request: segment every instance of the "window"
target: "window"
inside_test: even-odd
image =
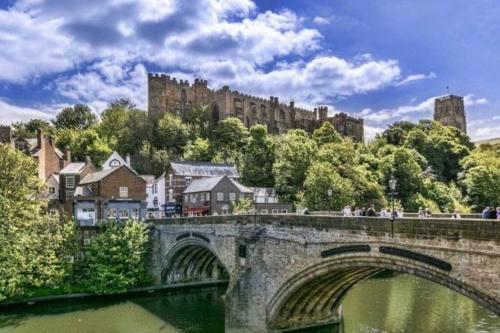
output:
[[[107,217],[111,219],[113,219],[117,217],[117,212],[115,208],[111,208],[107,210]]]
[[[135,219],[139,219],[140,215],[140,210],[138,208],[134,208],[132,211],[132,218]]]
[[[55,194],[55,187],[51,186],[49,188],[49,194]]]
[[[288,210],[287,209],[283,209],[282,208],[281,213],[286,214],[288,213]]]
[[[230,201],[235,201],[236,199],[236,193],[232,192],[231,193],[230,191],[229,196]]]
[[[188,186],[192,183],[192,177],[185,177],[185,185]]]
[[[206,200],[209,201],[210,201],[210,192],[207,192],[206,195]]]
[[[189,200],[188,195],[184,195],[184,202],[188,202]]]
[[[65,180],[66,188],[74,188],[75,186],[75,177],[73,176],[66,176]]]
[[[205,201],[205,193],[200,193],[200,201],[203,202]]]
[[[26,150],[26,148],[25,143],[21,142],[16,142],[15,144],[15,148],[19,150]]]
[[[169,202],[173,202],[174,201],[173,196],[173,189],[169,189],[168,192],[168,198],[169,198],[168,200]]]
[[[128,209],[120,209],[119,214],[119,216],[122,220],[123,218],[127,218],[129,217],[129,213]]]
[[[153,202],[154,207],[158,207],[158,197],[154,197]]]
[[[224,193],[222,192],[217,192],[217,201],[224,201]]]
[[[123,198],[127,198],[128,196],[128,187],[120,187],[119,190],[119,197]]]
[[[157,194],[155,193],[158,193],[158,184],[156,183],[154,184],[153,193]]]
[[[278,214],[279,210],[278,212],[278,209],[272,209],[272,214]]]
[[[171,174],[169,174],[169,187],[172,187],[173,185],[173,175]]]

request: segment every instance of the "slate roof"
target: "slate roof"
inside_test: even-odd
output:
[[[87,174],[80,182],[80,185],[82,185],[94,183],[99,181],[103,179],[121,168],[125,167],[131,171],[136,175],[138,174],[131,168],[127,165],[126,164],[121,166],[105,170],[98,171],[91,173]],[[139,177],[146,182],[147,182],[143,177]]]
[[[231,178],[239,178],[238,172],[234,166],[229,164],[220,164],[205,162],[178,161],[170,164],[176,175],[184,176],[203,177],[210,177],[227,176]]]
[[[189,193],[204,192],[211,191],[222,179],[226,178],[230,181],[237,187],[240,192],[245,193],[254,193],[251,189],[241,184],[237,181],[233,179],[226,176],[221,176],[217,177],[213,177],[201,179],[193,180],[191,184],[182,192],[185,193]]]
[[[84,162],[72,162],[60,171],[60,174],[79,174],[85,166],[87,164]]]
[[[83,196],[81,197],[95,196],[95,194],[89,186],[77,186],[75,189],[74,197],[75,196]]]

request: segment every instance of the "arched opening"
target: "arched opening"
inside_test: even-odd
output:
[[[162,284],[169,284],[195,282],[224,281],[229,281],[229,275],[227,270],[215,254],[208,247],[201,245],[196,242],[188,242],[175,248],[167,255],[162,272]]]
[[[271,300],[266,309],[267,317],[267,324],[269,328],[279,330],[295,329],[330,324],[338,321],[338,309],[343,297],[348,290],[359,282],[384,271],[391,271],[411,274],[431,281],[460,293],[495,312],[498,312],[498,303],[493,298],[466,284],[453,278],[445,271],[416,263],[415,265],[406,261],[381,257],[377,258],[367,257],[353,257],[332,259],[308,268],[294,276],[283,284]]]

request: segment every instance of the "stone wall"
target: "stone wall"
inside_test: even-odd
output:
[[[351,117],[344,113],[338,114],[328,118],[328,108],[324,106],[319,106],[312,111],[296,107],[293,101],[286,104],[280,103],[279,98],[271,95],[268,99],[254,96],[230,90],[227,85],[218,90],[209,89],[207,80],[196,79],[193,84],[183,80],[178,80],[162,74],[148,74],[148,114],[156,116],[169,112],[185,119],[193,106],[202,104],[209,105],[213,123],[228,117],[238,117],[247,128],[257,124],[264,124],[270,133],[275,134],[285,133],[288,129],[299,128],[310,132],[319,127],[326,121],[330,122],[342,135],[352,138],[356,141],[363,141],[364,137],[363,120]]]
[[[467,132],[466,119],[463,97],[452,95],[445,96],[435,99],[434,120],[439,122],[446,126],[451,126],[457,128],[465,133]]]

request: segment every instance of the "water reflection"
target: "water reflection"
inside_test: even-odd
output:
[[[199,332],[210,333],[224,332],[224,288],[214,287],[194,290],[182,290],[155,295],[131,298],[127,300],[88,301],[76,305],[68,302],[41,306],[37,305],[22,313],[0,314],[0,333],[151,333],[180,332],[195,333]],[[500,333],[500,318],[461,295],[431,282],[407,274],[396,275],[384,273],[370,279],[356,286],[348,293],[343,301],[344,320],[342,326],[310,329],[301,333],[346,333],[423,332],[454,333],[458,332],[475,333]]]

